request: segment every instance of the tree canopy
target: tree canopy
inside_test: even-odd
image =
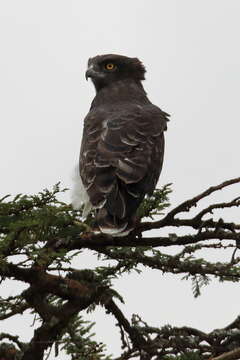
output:
[[[94,213],[90,214],[87,220],[83,222],[82,211],[74,211],[71,206],[60,201],[58,194],[67,190],[56,184],[52,190],[45,190],[36,195],[18,195],[14,197],[6,196],[0,200],[0,274],[2,287],[7,280],[22,282],[23,288],[16,296],[0,297],[0,320],[8,319],[21,314],[23,321],[25,312],[30,311],[37,324],[33,337],[27,342],[22,342],[15,328],[11,333],[0,332],[0,360],[38,360],[47,359],[50,350],[54,345],[56,356],[62,351],[66,352],[71,360],[126,360],[130,359],[153,360],[192,360],[207,359],[222,360],[240,359],[240,317],[236,315],[236,319],[221,329],[216,329],[208,333],[189,327],[175,327],[167,324],[160,328],[154,327],[144,321],[144,314],[134,314],[130,320],[124,315],[124,298],[114,288],[112,282],[127,273],[144,271],[144,267],[157,270],[163,273],[182,274],[183,278],[192,282],[193,296],[200,296],[201,287],[207,285],[213,276],[220,281],[238,282],[240,278],[240,271],[238,251],[240,240],[240,224],[224,220],[224,214],[231,208],[240,207],[240,197],[224,202],[211,203],[209,199],[210,195],[240,182],[240,178],[235,178],[209,188],[200,194],[169,210],[169,195],[171,188],[170,183],[155,191],[153,196],[145,199],[139,211],[135,230],[125,237],[114,238],[106,235],[91,233],[91,226],[94,220]],[[122,345],[122,353],[114,357],[108,354],[105,344],[98,342],[97,335],[93,336],[93,323],[85,320],[82,314],[82,310],[94,311],[97,306],[103,307],[108,315],[113,316],[119,329],[119,335]],[[87,250],[98,256],[99,264],[93,269],[72,267],[72,260],[78,257],[80,263]],[[215,251],[232,251],[231,260],[224,262],[211,262],[201,257],[201,249]],[[164,250],[173,247],[176,251],[171,256]],[[210,202],[205,208],[201,206],[202,198]],[[174,228],[184,230],[184,234],[180,235],[174,232]],[[213,214],[216,210],[221,212],[221,218]],[[169,234],[169,226],[173,229]],[[149,234],[148,230],[156,230]]]

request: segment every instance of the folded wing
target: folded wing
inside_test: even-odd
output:
[[[123,110],[114,108],[113,111],[91,111],[85,119],[85,123],[80,158],[80,172],[83,183],[93,206],[100,209],[97,216],[100,229],[115,228],[121,232],[129,226],[133,221],[134,216],[141,202],[146,194],[152,194],[158,180],[162,167],[164,148],[164,130],[166,130],[167,114],[152,104],[148,104],[144,106],[135,105]]]

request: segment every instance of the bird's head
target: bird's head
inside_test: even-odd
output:
[[[135,58],[126,57],[121,55],[108,54],[106,55],[99,55],[89,59],[88,62],[88,68],[86,72],[86,79],[91,78],[94,84],[97,91],[104,87],[109,85],[117,81],[127,79],[131,79],[137,81],[141,81],[145,79],[144,75],[146,71],[144,66],[139,59]]]

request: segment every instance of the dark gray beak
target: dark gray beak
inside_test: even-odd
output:
[[[85,74],[85,77],[88,82],[88,78],[91,77],[91,70],[87,70]]]
[[[86,72],[85,75],[86,80],[88,80],[89,76],[91,78],[98,77],[99,75],[99,73],[95,70],[93,68],[89,68]]]
[[[105,77],[103,76],[105,75],[91,67],[89,68],[88,68],[85,74],[85,77],[87,81],[88,79],[89,78],[100,78]]]

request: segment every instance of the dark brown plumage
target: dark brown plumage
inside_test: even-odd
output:
[[[85,203],[88,199],[91,207],[96,208],[96,217],[99,228],[102,232],[117,236],[123,236],[133,229],[136,211],[146,194],[151,195],[157,183],[162,167],[164,148],[164,130],[166,130],[167,114],[151,103],[148,99],[141,82],[144,78],[145,69],[139,59],[110,54],[96,57],[89,59],[86,78],[90,77],[95,85],[96,93],[89,112],[84,121],[84,128],[80,156],[80,174],[84,189],[80,191],[85,192]],[[74,198],[73,204],[77,208],[78,199]],[[89,204],[85,206],[89,209]]]

